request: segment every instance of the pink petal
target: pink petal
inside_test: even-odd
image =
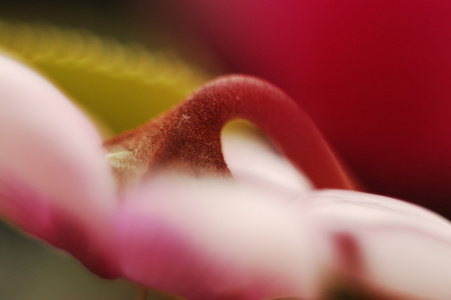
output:
[[[308,192],[294,201],[292,197],[261,184],[245,185],[236,181],[220,181],[160,179],[153,178],[152,182],[128,195],[124,200],[118,218],[118,242],[120,260],[126,276],[142,284],[171,292],[192,299],[271,299],[290,296],[305,299],[316,299],[341,280],[352,279],[355,285],[361,284],[382,294],[423,298],[446,299],[451,293],[451,288],[447,282],[451,276],[451,227],[448,221],[422,208],[394,199],[362,193],[336,190]]]
[[[297,294],[307,297],[311,296],[315,289],[311,284],[315,282],[315,273],[311,266],[313,260],[309,245],[305,243],[308,239],[308,226],[301,226],[297,217],[290,209],[288,204],[293,200],[280,195],[262,185],[258,188],[243,185],[233,181],[177,180],[155,180],[151,183],[130,195],[124,200],[118,220],[120,259],[126,276],[142,284],[171,292],[192,299],[262,299]]]
[[[74,106],[53,86],[34,72],[9,57],[0,56],[0,141],[0,213],[12,222],[33,234],[71,252],[92,268],[103,264],[108,258],[90,257],[99,254],[96,248],[107,246],[109,238],[106,226],[114,207],[114,185],[102,151],[100,138],[93,126],[81,112]]]
[[[317,249],[323,249],[324,256],[320,259],[325,264],[340,271],[348,271],[377,287],[395,293],[427,299],[447,299],[451,293],[451,287],[448,282],[451,277],[451,223],[438,215],[420,207],[401,201],[390,198],[357,192],[336,190],[336,191],[313,192],[303,197],[298,207],[299,214],[305,211],[306,203],[308,204],[313,223],[317,231],[317,236],[321,236],[322,240],[317,245]],[[337,243],[337,236],[347,236],[353,240],[353,250],[342,253],[342,246]]]

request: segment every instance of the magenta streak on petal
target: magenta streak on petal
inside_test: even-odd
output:
[[[10,173],[0,167],[0,211],[12,222],[31,234],[44,239],[49,239],[51,234],[50,216],[49,207],[43,204],[47,202],[38,194],[31,192],[30,188],[25,188],[20,180],[16,178]]]
[[[10,172],[6,172],[4,169],[0,168],[0,211],[7,219],[32,235],[46,241],[59,248],[67,251],[82,262],[85,266],[95,273],[106,278],[116,278],[119,274],[114,252],[97,240],[92,231],[74,217],[70,212],[66,212],[55,204],[55,202],[45,197],[34,191]]]
[[[350,233],[343,232],[333,233],[333,239],[336,249],[338,257],[339,264],[345,272],[349,272],[355,275],[362,275],[365,270],[364,264],[364,260],[362,258],[362,253],[360,247],[356,238]]]
[[[364,279],[363,283],[381,293],[386,293],[384,297],[376,293],[375,299],[408,299],[413,300],[418,299],[447,299],[451,290],[447,282],[450,277],[449,267],[450,263],[449,256],[451,252],[451,239],[449,234],[441,235],[407,225],[385,224],[383,225],[365,225],[357,229],[356,235],[361,244],[359,260],[364,263],[364,271],[353,272],[352,268],[353,262],[347,266],[347,271],[351,271],[353,275],[360,275],[360,279]],[[402,241],[403,246],[393,245],[393,241],[402,239],[407,236],[417,240],[414,244],[411,239],[409,244],[405,245],[406,241]],[[443,247],[441,251],[425,251],[423,247],[430,245]],[[448,256],[444,255],[445,250]]]

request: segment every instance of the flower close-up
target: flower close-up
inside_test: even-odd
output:
[[[359,192],[340,163],[315,127],[297,104],[279,89],[260,79],[236,75],[213,80],[166,113],[146,124],[103,142],[94,124],[62,94],[38,74],[8,56],[1,56],[1,150],[0,213],[9,221],[34,236],[70,253],[96,274],[106,278],[125,277],[147,288],[156,288],[190,299],[273,299],[289,297],[303,299],[341,299],[347,297],[382,299],[445,299],[451,292],[447,282],[451,268],[451,227],[448,221],[422,208],[397,200]],[[221,128],[233,118],[247,119],[264,131],[269,141],[254,129],[249,133],[253,138],[231,133],[221,137]]]
[[[343,4],[263,0],[257,9],[250,1],[234,2],[193,0],[179,5],[132,2],[130,11],[138,9],[149,29],[141,31],[161,36],[146,44],[171,43],[170,31],[186,25],[178,34],[183,55],[167,50],[153,50],[142,44],[101,37],[89,30],[68,29],[47,23],[0,20],[0,258],[0,299],[98,299],[281,300],[285,299],[320,300],[369,299],[396,300],[446,300],[451,298],[451,233],[447,197],[446,127],[442,119],[431,125],[432,114],[447,91],[439,84],[446,70],[432,58],[407,70],[406,65],[432,48],[422,44],[427,34],[414,28],[396,36],[424,6],[415,0],[404,13],[397,4],[378,12],[385,0],[375,1],[364,7],[350,1]],[[436,1],[419,17],[420,28],[446,28],[445,17],[431,18],[443,4]],[[166,31],[158,27],[160,10],[174,24]],[[434,79],[435,94],[429,93],[432,105],[417,100],[426,95]],[[364,61],[380,50],[380,62]],[[375,26],[392,20],[392,31]],[[437,75],[425,84],[422,72]],[[418,38],[421,46],[409,48],[410,41]],[[193,40],[180,38],[188,32]],[[331,36],[344,28],[342,35]],[[431,38],[432,45],[442,45]]]

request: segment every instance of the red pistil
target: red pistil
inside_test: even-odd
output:
[[[156,170],[164,167],[196,176],[230,176],[230,172],[223,157],[220,138],[221,130],[228,121],[239,118],[249,120],[261,128],[269,137],[275,145],[295,166],[306,174],[317,188],[339,188],[352,189],[353,186],[340,164],[312,122],[295,101],[278,88],[265,81],[251,77],[235,75],[223,77],[212,81],[187,98],[180,104],[161,116],[140,127],[105,142],[105,148],[111,153],[123,153],[121,161],[113,170],[120,182],[124,183],[130,178],[144,174],[148,169]]]

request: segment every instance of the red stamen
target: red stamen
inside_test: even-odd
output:
[[[233,75],[224,77],[211,81],[180,104],[163,115],[139,128],[125,133],[106,142],[105,146],[111,153],[123,150],[130,151],[126,163],[138,169],[143,166],[147,168],[173,167],[182,172],[197,176],[206,175],[223,176],[231,175],[222,155],[220,136],[223,126],[230,120],[240,118],[249,120],[261,128],[288,159],[308,176],[317,188],[339,188],[352,189],[353,186],[342,167],[321,135],[310,119],[303,111],[298,104],[282,91],[266,81],[246,76]],[[114,171],[120,177],[131,176],[132,171],[123,169]]]

